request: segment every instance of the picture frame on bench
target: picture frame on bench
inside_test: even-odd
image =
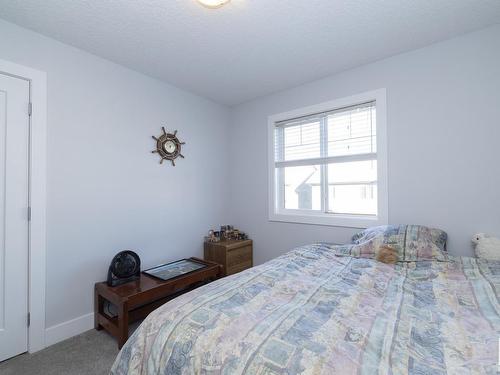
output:
[[[197,262],[190,259],[183,259],[176,261],[160,265],[143,271],[144,274],[157,278],[164,281],[170,280],[176,278],[180,276],[186,275],[199,270],[208,266],[203,263]]]

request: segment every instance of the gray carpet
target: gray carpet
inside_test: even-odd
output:
[[[111,367],[118,353],[118,349],[116,341],[108,334],[104,331],[91,330],[84,333],[59,343],[33,354],[24,354],[0,363],[0,375],[7,375],[95,375],[108,374]],[[129,330],[132,332],[136,325]]]

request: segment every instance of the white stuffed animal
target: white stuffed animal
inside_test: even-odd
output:
[[[480,233],[473,236],[472,241],[475,245],[475,251],[476,257],[494,260],[500,260],[500,238],[491,237],[484,233]]]

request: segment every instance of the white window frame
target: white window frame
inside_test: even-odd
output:
[[[381,89],[375,90],[290,111],[273,115],[268,118],[268,187],[269,209],[269,220],[273,221],[333,226],[361,228],[366,228],[371,226],[384,225],[388,224],[388,195],[387,172],[387,125],[386,102],[386,89]],[[279,206],[279,199],[282,195],[276,176],[275,165],[275,139],[274,134],[276,123],[292,119],[340,109],[365,103],[375,100],[376,106],[377,180],[378,199],[376,216],[338,214],[315,211],[286,209]]]

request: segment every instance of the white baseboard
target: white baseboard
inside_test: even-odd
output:
[[[47,328],[45,332],[45,346],[47,347],[82,333],[91,329],[94,327],[94,313],[90,313],[62,323],[61,323],[51,327]]]

